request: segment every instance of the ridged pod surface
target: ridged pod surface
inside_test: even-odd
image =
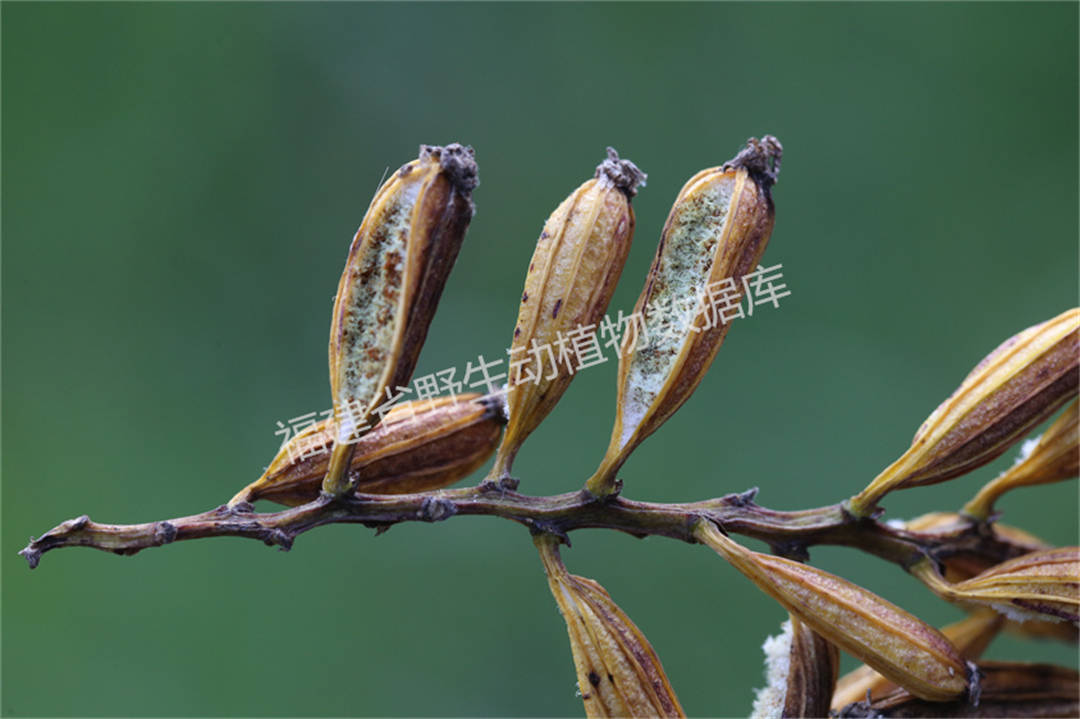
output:
[[[698,300],[707,287],[731,278],[739,298],[743,292],[742,277],[756,269],[774,225],[774,209],[770,191],[778,172],[782,149],[777,139],[767,135],[760,141],[751,139],[746,149],[726,165],[703,170],[690,179],[678,194],[663,229],[656,255],[633,312],[644,319],[645,332],[625,333],[619,363],[616,415],[610,443],[602,463],[586,487],[597,496],[613,493],[615,474],[635,447],[658,428],[689,398],[704,376],[730,328],[731,321],[715,321],[705,330],[699,319]],[[660,333],[661,324],[677,330]]]
[[[791,613],[824,638],[875,669],[885,677],[919,697],[933,701],[944,701],[962,696],[968,691],[970,677],[964,660],[958,651],[941,632],[882,598],[844,579],[799,562],[751,551],[734,542],[709,521],[700,520],[693,533],[697,539],[713,549]]]
[[[491,456],[500,435],[503,422],[499,399],[473,394],[407,402],[395,406],[375,428],[357,441],[350,467],[356,491],[369,494],[401,494],[426,491],[446,487],[473,472]],[[329,420],[323,420],[295,436],[280,451],[260,478],[235,496],[229,505],[264,499],[292,507],[317,499],[335,439],[334,429]]]
[[[544,565],[551,591],[566,622],[580,691],[589,718],[620,717],[680,717],[685,716],[656,654],[643,634],[612,600],[606,590],[593,580],[569,574],[559,555],[556,538],[549,535],[538,535],[534,539]]]
[[[575,189],[546,220],[529,265],[510,352],[510,363],[518,363],[508,377],[507,402],[508,425],[491,473],[492,479],[507,479],[519,447],[556,405],[574,377],[576,368],[557,363],[558,350],[547,352],[541,348],[553,348],[577,329],[596,325],[605,312],[623,268],[632,240],[635,222],[631,199],[646,177],[631,161],[620,159],[613,149],[608,147],[608,158],[598,166],[594,177]]]
[[[418,158],[402,166],[378,190],[351,245],[334,304],[329,346],[330,385],[338,431],[323,487],[328,494],[339,495],[348,490],[344,475],[356,439],[366,431],[373,412],[388,399],[386,392],[408,384],[448,274],[456,258],[473,212],[471,194],[477,183],[477,170],[472,149],[454,143],[445,147],[421,146]]]
[[[878,501],[890,491],[940,482],[966,473],[996,458],[1076,394],[1080,364],[1080,309],[1073,308],[1052,319],[1024,331],[1002,344],[976,366],[956,391],[934,411],[918,430],[909,449],[898,459],[881,472],[862,492],[848,500],[847,508],[856,518],[874,514]]]

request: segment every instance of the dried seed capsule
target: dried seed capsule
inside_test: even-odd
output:
[[[968,472],[996,458],[1076,394],[1080,353],[1080,309],[1073,308],[1046,322],[1028,329],[1007,341],[976,366],[956,391],[935,410],[917,432],[909,449],[875,478],[862,492],[848,500],[847,509],[856,517],[868,516],[874,512],[878,501],[891,490],[937,483]]]
[[[988,521],[994,510],[994,504],[1001,495],[1014,488],[1055,482],[1076,477],[1080,468],[1080,402],[1074,401],[1041,437],[1025,442],[1020,461],[1001,475],[983,487],[975,497],[964,507],[963,512],[976,520]]]
[[[448,486],[474,471],[490,457],[498,440],[503,422],[497,398],[467,394],[405,403],[394,407],[373,430],[358,440],[350,469],[358,492],[373,494],[400,494],[433,490]],[[229,506],[264,499],[291,506],[313,501],[318,496],[335,437],[330,421],[323,421],[300,433],[282,448],[261,477],[235,496]]]
[[[999,544],[1001,556],[1013,557],[1048,548],[1052,546],[1030,533],[998,522],[980,529],[983,539]],[[973,532],[971,520],[957,513],[936,512],[920,516],[903,523],[906,530],[943,537],[958,537]],[[946,570],[946,579],[951,582],[966,580],[994,566],[993,562],[984,554],[972,552],[957,552],[942,560]]]
[[[1022,622],[1030,618],[1080,622],[1080,547],[1065,547],[1036,551],[998,565],[970,579],[952,584],[943,579],[929,559],[913,566],[910,571],[942,598],[968,606],[989,606],[1013,620]]]
[[[768,686],[758,691],[750,719],[798,717],[827,717],[839,666],[839,652],[835,646],[810,629],[795,616],[791,614],[782,626],[783,634],[771,637],[763,644],[766,660]]]
[[[966,660],[977,660],[996,636],[1005,623],[1004,617],[991,610],[978,610],[967,618],[949,625],[941,629],[942,634],[951,641]],[[897,689],[896,685],[865,664],[837,680],[831,703],[832,708],[839,710],[850,704],[863,701],[869,694],[874,699]]]
[[[964,700],[941,703],[928,703],[901,689],[896,690],[868,704],[864,702],[849,705],[836,712],[838,717],[1011,717],[1074,717],[1080,715],[1080,673],[1073,669],[1045,664],[1033,664],[1014,662],[985,662],[978,665],[982,676],[980,697],[977,704]]]
[[[943,701],[962,696],[969,687],[969,671],[958,650],[938,630],[869,591],[824,571],[793,561],[748,550],[732,540],[710,522],[702,520],[695,527],[693,536],[716,551],[786,609],[823,637],[875,669],[885,677],[919,697],[934,701]]]
[[[349,490],[344,477],[357,439],[366,432],[373,412],[389,398],[385,395],[409,381],[442,290],[473,213],[471,194],[477,183],[477,169],[471,148],[453,144],[443,147],[421,145],[419,158],[404,165],[379,188],[352,243],[335,299],[329,345],[329,361],[331,392],[337,419],[337,436],[322,489],[337,497]]]
[[[491,472],[491,479],[509,478],[512,462],[522,443],[554,407],[572,381],[577,367],[558,362],[558,342],[574,341],[575,333],[591,334],[605,312],[624,265],[631,244],[635,222],[631,199],[647,177],[632,162],[620,159],[614,149],[608,148],[608,158],[598,166],[594,178],[583,183],[557,207],[545,224],[529,265],[510,352],[510,373],[507,393],[508,425]]]
[[[686,183],[677,197],[666,222],[648,278],[633,312],[644,319],[645,331],[626,331],[620,354],[616,416],[610,443],[602,463],[586,486],[596,496],[609,494],[615,490],[615,474],[636,446],[651,434],[688,399],[710,366],[730,326],[730,320],[712,310],[705,298],[723,293],[736,304],[743,294],[742,276],[755,270],[771,234],[775,215],[770,191],[779,170],[782,147],[775,137],[766,136],[760,141],[751,139],[747,148],[726,165],[701,171]]]
[[[612,600],[609,594],[595,581],[569,574],[560,558],[556,539],[548,535],[538,535],[534,539],[544,565],[551,591],[566,622],[580,691],[588,717],[678,717],[685,716],[655,652],[642,633]]]

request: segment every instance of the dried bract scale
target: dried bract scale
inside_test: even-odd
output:
[[[980,700],[977,705],[965,700],[940,703],[929,703],[901,689],[896,690],[867,704],[863,701],[841,708],[835,716],[842,717],[1008,717],[1019,719],[1025,717],[1080,717],[1080,675],[1074,669],[1045,664],[994,661],[981,663],[979,669],[982,675]]]
[[[490,457],[499,439],[503,422],[498,398],[467,394],[428,400],[406,402],[394,407],[372,431],[358,440],[349,470],[357,492],[372,494],[400,494],[425,491],[446,487],[473,472]],[[330,421],[323,421],[298,434],[282,448],[261,477],[234,497],[230,506],[263,499],[294,507],[317,499],[335,437]]]
[[[793,561],[748,550],[730,539],[711,522],[702,520],[695,525],[694,537],[716,551],[786,609],[823,637],[867,664],[892,681],[920,697],[933,701],[944,701],[962,696],[968,689],[970,677],[964,660],[957,649],[938,630],[869,591],[824,571]]]
[[[1015,488],[1050,483],[1077,477],[1080,466],[1080,402],[1074,400],[1041,437],[1025,442],[1021,459],[1003,474],[987,484],[963,509],[964,513],[977,520],[988,521],[994,512],[994,504],[1001,495]]]
[[[903,455],[879,474],[862,492],[848,500],[847,507],[853,516],[862,517],[874,513],[878,501],[891,490],[937,483],[968,472],[998,457],[1028,432],[1077,394],[1078,372],[1080,365],[1080,309],[1073,308],[1046,322],[1028,329],[1007,341],[976,366],[956,391],[935,410],[916,433],[911,446]]]
[[[1002,616],[991,610],[978,610],[967,618],[941,628],[942,635],[949,639],[966,660],[977,660],[1000,631],[1005,622]],[[837,682],[831,704],[832,708],[838,710],[850,704],[865,700],[868,690],[872,698],[877,698],[897,689],[896,685],[865,664],[840,678]]]
[[[643,320],[643,328],[636,320],[625,332],[620,352],[616,416],[610,444],[602,461],[586,488],[599,497],[615,491],[615,475],[634,448],[657,429],[689,398],[704,376],[730,328],[732,318],[714,304],[739,303],[744,290],[742,277],[757,268],[773,228],[775,214],[770,191],[779,170],[782,147],[775,137],[766,136],[760,141],[752,139],[745,150],[725,165],[703,170],[690,179],[678,194],[662,232],[657,252],[632,317]]]
[[[338,425],[323,490],[337,497],[349,490],[345,475],[356,440],[365,433],[376,409],[387,401],[400,385],[408,384],[446,280],[457,255],[473,213],[472,192],[477,184],[477,169],[471,148],[453,144],[443,147],[421,145],[419,157],[403,166],[379,188],[354,238],[338,288],[333,311],[329,345],[330,385]]]
[[[974,528],[970,519],[958,513],[950,512],[934,512],[907,521],[904,526],[906,530],[932,535],[943,539],[950,536],[958,537],[972,532]],[[1008,556],[1012,557],[1051,548],[1050,544],[1031,534],[1015,527],[998,523],[978,529],[986,536],[991,536],[996,543],[1003,545]],[[946,570],[946,579],[951,582],[963,581],[983,572],[995,565],[986,554],[975,552],[957,552],[942,560]]]
[[[950,601],[969,606],[989,606],[1011,619],[1022,622],[1030,618],[1076,622],[1080,621],[1080,547],[1065,547],[1037,551],[1000,564],[970,579],[956,583],[947,582],[928,559],[915,565],[909,570],[940,596]]]
[[[783,634],[767,639],[763,646],[766,657],[767,686],[757,692],[751,719],[798,717],[827,717],[839,666],[839,652],[835,646],[810,629],[794,615],[782,624]]]
[[[570,356],[558,349],[576,342],[585,347],[579,335],[591,335],[605,312],[623,268],[632,240],[635,222],[631,199],[647,177],[631,161],[620,159],[614,149],[608,148],[608,158],[598,166],[594,178],[583,183],[560,204],[544,225],[529,265],[511,347],[507,402],[509,422],[491,474],[492,479],[508,478],[517,450],[554,407],[571,382],[583,359],[573,362],[559,361],[560,356]]]
[[[580,691],[588,717],[662,717],[685,716],[655,653],[648,641],[599,584],[589,579],[569,574],[559,555],[557,540],[549,535],[538,535],[534,539],[544,565],[551,591],[566,622]]]

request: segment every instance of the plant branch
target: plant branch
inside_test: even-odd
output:
[[[358,523],[382,532],[399,523],[414,521],[435,522],[459,515],[491,515],[518,522],[534,532],[549,532],[568,540],[568,532],[588,528],[616,529],[639,537],[658,535],[693,543],[692,526],[699,518],[707,518],[729,532],[763,540],[778,554],[805,561],[810,545],[828,544],[854,547],[907,568],[925,555],[941,560],[958,554],[994,565],[1026,551],[993,532],[991,527],[958,520],[954,526],[929,533],[909,532],[869,519],[853,519],[839,504],[793,512],[771,510],[755,504],[756,490],[693,503],[666,504],[631,501],[618,496],[599,498],[583,491],[545,497],[524,495],[488,482],[476,487],[403,495],[358,495],[337,499],[324,495],[315,501],[280,512],[257,514],[249,504],[230,508],[224,505],[200,514],[143,524],[113,525],[93,522],[86,515],[64,522],[30,543],[20,553],[34,569],[45,552],[62,547],[82,546],[125,555],[177,541],[224,536],[253,538],[287,551],[297,535],[319,526],[337,523]]]

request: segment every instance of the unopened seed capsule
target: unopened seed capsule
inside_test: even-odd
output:
[[[699,172],[686,183],[677,197],[663,229],[656,255],[631,317],[635,318],[624,334],[620,354],[616,416],[609,446],[599,467],[586,486],[595,496],[607,495],[615,490],[615,474],[636,446],[657,429],[689,398],[704,376],[730,328],[732,319],[712,305],[739,303],[744,292],[743,277],[757,268],[775,223],[771,189],[779,169],[782,147],[775,137],[766,136],[760,141],[751,139],[747,148],[729,163]]]
[[[473,211],[471,195],[477,183],[477,171],[472,149],[454,143],[445,147],[421,146],[419,157],[398,169],[377,192],[353,240],[335,299],[329,345],[330,388],[337,421],[336,436],[323,486],[326,493],[337,497],[349,490],[344,471],[349,466],[356,439],[368,431],[374,414],[402,384],[407,386],[444,285],[462,242]]]
[[[380,424],[357,441],[349,469],[357,492],[372,494],[399,494],[428,491],[445,487],[472,473],[490,457],[498,440],[503,422],[499,399],[473,394],[403,403],[392,408]],[[328,419],[310,427],[293,438],[282,448],[261,477],[236,495],[229,505],[263,499],[290,506],[311,502],[318,496],[335,439],[334,429]]]
[[[767,639],[763,646],[766,656],[768,686],[758,691],[750,719],[782,719],[790,717],[827,717],[839,666],[839,653],[836,647],[812,630],[795,616],[791,615],[782,626],[783,634]]]
[[[857,518],[873,514],[878,501],[886,494],[896,489],[933,484],[964,474],[998,457],[1028,432],[1077,394],[1078,372],[1080,365],[1080,309],[1073,308],[1052,319],[1024,331],[1004,343],[977,365],[956,391],[937,408],[918,430],[909,449],[898,459],[881,472],[865,489],[846,503],[848,511]]]
[[[700,520],[694,528],[694,537],[716,551],[786,609],[827,640],[866,663],[887,678],[919,697],[933,701],[943,701],[961,696],[968,690],[970,677],[966,663],[958,651],[941,632],[889,602],[859,586],[816,568],[793,561],[748,550],[729,538],[710,521]]]
[[[632,240],[635,222],[631,199],[646,177],[631,161],[620,159],[613,149],[608,147],[608,158],[598,166],[594,177],[577,188],[554,211],[545,224],[529,265],[511,346],[507,395],[508,425],[490,476],[499,480],[509,477],[513,460],[524,441],[554,407],[568,387],[583,360],[570,350],[575,346],[588,347],[584,340],[595,333],[597,324],[605,312],[623,268]]]
[[[643,634],[613,601],[608,593],[595,581],[569,574],[561,560],[555,538],[548,535],[539,535],[534,539],[544,565],[551,591],[566,622],[580,691],[588,717],[678,717],[685,716],[655,652]]]

